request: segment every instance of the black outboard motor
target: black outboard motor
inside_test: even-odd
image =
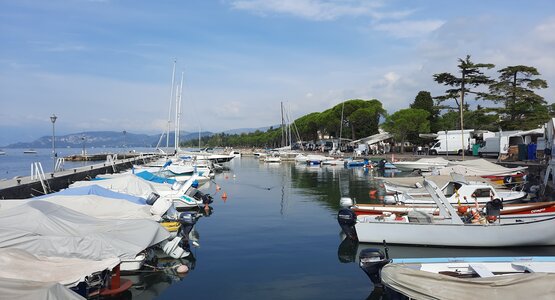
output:
[[[503,205],[502,200],[498,199],[500,198],[496,198],[486,203],[486,212],[488,219],[489,222],[497,220],[501,214],[501,209],[503,209]]]
[[[387,162],[385,159],[383,159],[379,161],[378,164],[378,168],[382,170],[385,169],[385,166]]]
[[[213,197],[208,194],[202,194],[201,198],[204,205],[213,203]]]
[[[359,266],[368,276],[374,285],[375,286],[381,286],[381,269],[392,260],[386,258],[384,254],[381,250],[374,248],[368,248],[361,251],[359,255]]]
[[[181,224],[178,234],[182,239],[180,243],[180,247],[190,252],[189,238],[189,234],[192,230],[198,219],[196,215],[196,213],[188,212],[184,212],[179,215],[179,221]]]
[[[356,215],[351,209],[341,209],[338,213],[338,222],[342,230],[346,235],[349,238],[353,240],[358,241],[358,238],[355,227],[356,221],[357,220]]]
[[[146,202],[146,204],[149,205],[153,205],[160,196],[159,194],[153,192],[147,197]]]

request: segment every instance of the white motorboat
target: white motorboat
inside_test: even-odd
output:
[[[485,204],[493,199],[500,199],[505,203],[521,201],[526,198],[527,193],[523,191],[509,190],[498,190],[488,183],[484,182],[467,181],[461,174],[451,173],[452,180],[444,185],[440,190],[450,203],[455,204],[473,204],[477,202],[481,204]],[[387,194],[384,198],[384,202],[388,204],[394,204],[398,203],[407,204],[435,204],[428,191],[422,187],[418,188],[410,188],[399,186],[384,182],[384,186],[386,190]]]
[[[489,299],[555,299],[555,289],[553,285],[555,278],[555,256],[533,257],[467,257],[390,259],[379,250],[375,249],[364,249],[359,256],[359,266],[367,274],[374,284],[383,284],[385,288],[402,294],[411,299],[474,299],[478,298]]]
[[[465,223],[439,189],[433,182],[424,179],[424,185],[440,209],[439,218],[435,218],[425,215],[421,217],[412,219],[407,217],[397,218],[387,218],[372,216],[357,216],[351,209],[342,209],[338,215],[338,221],[343,231],[349,238],[368,243],[380,243],[385,240],[389,243],[400,244],[447,246],[482,247],[528,246],[549,245],[555,245],[555,217],[529,221],[516,220],[512,222],[503,223],[484,221]]]
[[[422,158],[418,160],[414,161],[403,161],[393,162],[394,166],[403,171],[412,171],[416,170],[425,171],[431,171],[434,169],[438,169],[448,166],[449,161],[444,159],[440,157],[434,158]]]

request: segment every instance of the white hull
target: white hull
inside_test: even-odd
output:
[[[388,244],[402,244],[469,247],[498,247],[555,245],[555,217],[538,221],[522,222],[507,224],[446,224],[436,223],[428,224],[393,222],[358,222],[355,226],[359,241],[370,243],[381,243],[385,240]]]

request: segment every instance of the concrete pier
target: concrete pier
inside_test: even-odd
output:
[[[100,174],[110,174],[131,168],[134,165],[144,164],[157,159],[163,156],[156,154],[147,154],[147,155],[115,160],[113,164],[107,162],[75,168],[65,170],[53,173],[45,173],[46,180],[44,182],[46,189],[46,193],[39,179],[34,179],[30,176],[22,177],[0,181],[0,199],[23,199],[41,195],[67,188],[72,183],[78,181],[91,179]]]

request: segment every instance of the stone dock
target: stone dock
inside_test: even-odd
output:
[[[77,181],[88,180],[100,174],[110,174],[119,172],[130,168],[134,165],[145,164],[154,160],[161,158],[162,156],[158,154],[147,154],[144,155],[121,159],[114,160],[113,162],[106,162],[75,168],[68,169],[51,173],[44,173],[45,178],[41,180],[32,176],[20,177],[0,181],[0,199],[23,199],[41,195],[67,188],[71,184]]]

